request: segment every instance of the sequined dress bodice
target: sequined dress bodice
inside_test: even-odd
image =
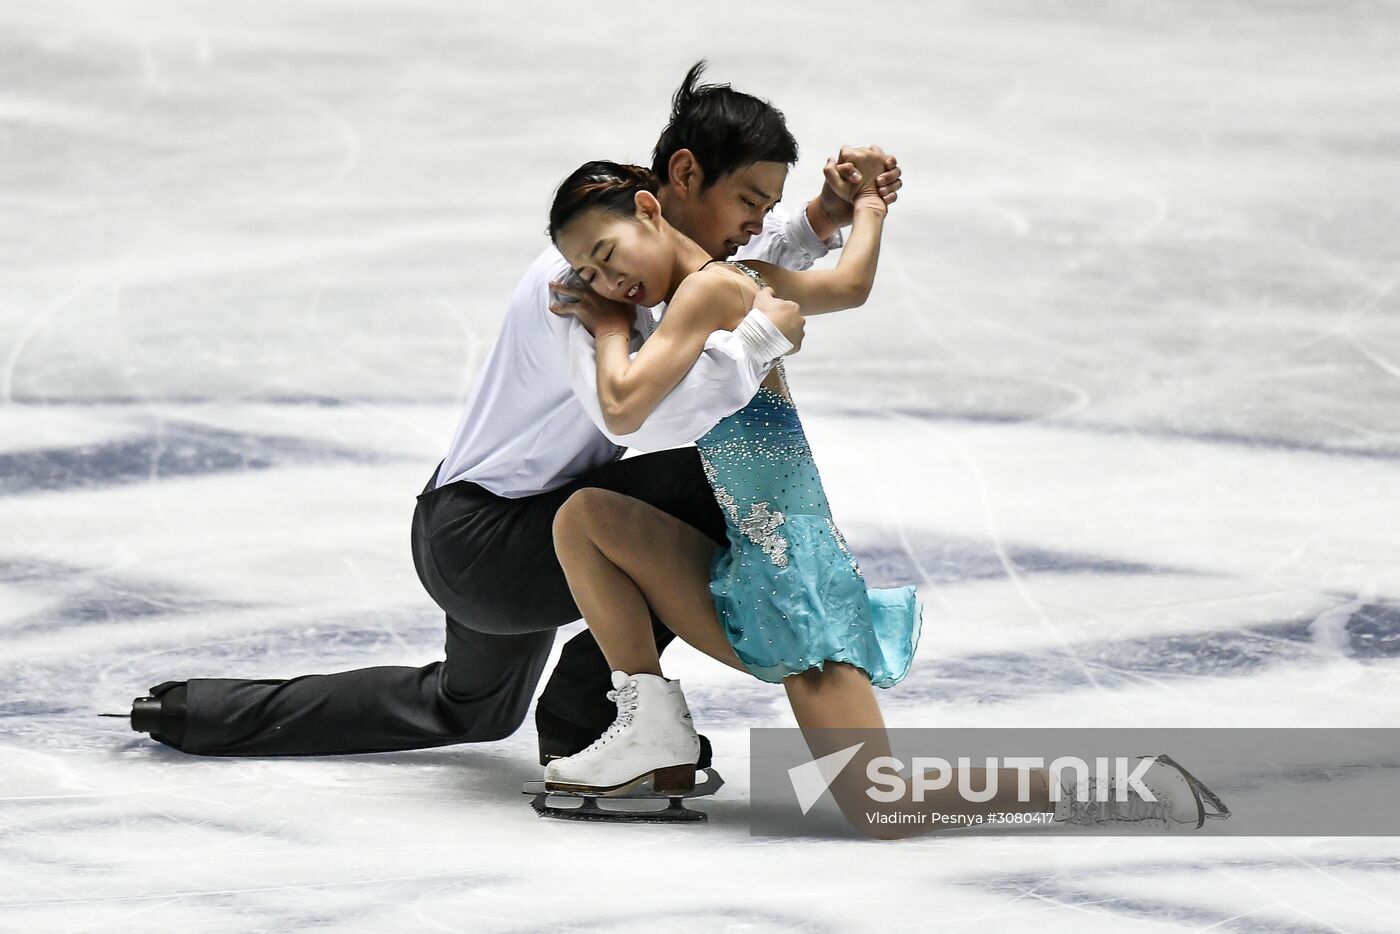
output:
[[[759,391],[773,393],[790,401],[791,397],[787,384],[783,361],[778,359],[770,372],[772,378],[764,379],[764,384]],[[711,260],[701,267],[701,270],[711,265],[719,265],[736,270],[754,282],[761,289],[770,287],[764,277],[756,270],[742,262],[729,262],[718,260]]]
[[[748,405],[723,419],[697,442],[703,469],[726,519],[729,547],[718,549],[711,567],[711,589],[722,625],[741,660],[758,677],[771,682],[832,660],[849,662],[863,669],[877,686],[890,687],[906,674],[919,636],[919,606],[912,586],[890,590],[869,590],[835,521],[779,360],[777,365],[779,389],[761,387]],[[730,264],[763,287],[763,276],[745,265]]]

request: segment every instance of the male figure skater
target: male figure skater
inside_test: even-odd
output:
[[[724,523],[693,447],[665,450],[693,442],[718,420],[746,405],[775,359],[801,345],[803,321],[798,306],[763,294],[737,331],[712,334],[703,358],[639,430],[626,436],[608,435],[592,386],[593,350],[579,320],[551,313],[549,283],[569,276],[569,266],[551,244],[518,284],[498,338],[480,372],[446,456],[417,500],[411,542],[420,580],[447,616],[446,659],[417,668],[387,666],[281,680],[196,679],[161,684],[133,704],[132,727],[166,744],[193,754],[230,756],[305,755],[399,750],[507,738],[521,725],[560,626],[580,618],[553,550],[552,522],[559,505],[582,486],[608,489],[641,499],[725,543]],[[798,149],[779,110],[727,85],[699,85],[702,61],[687,73],[653,155],[664,216],[716,258],[752,258],[801,269],[840,244],[839,228],[849,223],[851,209],[829,186],[794,217],[773,212]],[[609,667],[587,630],[569,641],[536,707],[541,762],[587,747],[612,721]],[[877,183],[890,202],[903,182],[892,156]],[[635,350],[656,325],[648,309],[639,310]],[[674,637],[654,619],[659,648]],[[620,460],[625,447],[658,452]]]

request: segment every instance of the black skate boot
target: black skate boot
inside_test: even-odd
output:
[[[185,682],[166,682],[153,688],[151,695],[137,698],[133,701],[130,717],[131,728],[135,731],[149,734],[152,739],[178,749],[184,742],[187,688]]]

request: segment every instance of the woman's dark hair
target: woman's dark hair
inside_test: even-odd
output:
[[[673,97],[670,121],[659,137],[653,153],[652,173],[663,182],[668,179],[670,158],[678,151],[686,148],[694,154],[703,172],[703,187],[707,188],[724,176],[755,162],[776,162],[791,166],[798,158],[797,143],[787,128],[783,114],[766,101],[732,89],[728,84],[704,85],[696,84],[708,63],[702,59],[691,67]]]
[[[550,212],[548,232],[551,240],[557,243],[560,232],[572,219],[586,210],[600,209],[624,216],[631,216],[635,210],[635,197],[637,192],[645,190],[655,195],[658,191],[658,180],[651,170],[641,166],[597,160],[585,163],[568,176],[560,185],[556,191]]]

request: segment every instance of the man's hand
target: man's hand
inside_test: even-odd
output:
[[[816,202],[818,210],[828,218],[834,228],[849,226],[853,220],[853,202],[855,194],[869,179],[874,172],[874,189],[887,206],[894,203],[902,186],[902,172],[894,155],[885,154],[877,145],[866,147],[851,147],[843,146],[837,158],[828,160],[824,172],[826,182]]]
[[[610,300],[599,295],[590,288],[579,288],[555,281],[548,286],[554,295],[548,309],[557,315],[576,317],[595,340],[618,332],[629,339],[636,319],[636,306]],[[558,296],[568,296],[574,301],[560,301]]]
[[[765,315],[781,331],[783,335],[794,347],[788,354],[797,352],[801,347],[805,330],[805,319],[797,303],[777,298],[771,288],[765,287],[758,292],[752,306]]]

